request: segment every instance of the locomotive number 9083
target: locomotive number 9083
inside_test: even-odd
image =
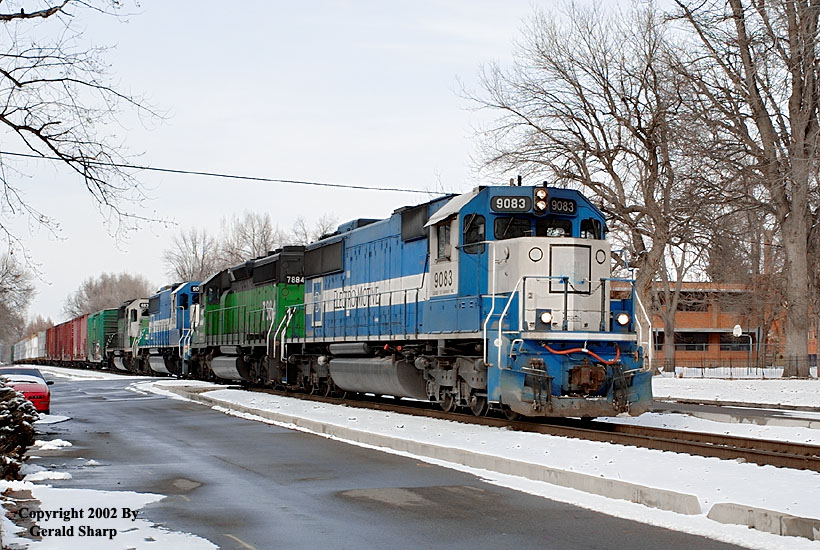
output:
[[[496,212],[525,212],[531,210],[531,198],[526,196],[496,196],[491,198],[491,209]]]
[[[572,215],[576,214],[576,201],[569,199],[551,198],[549,202],[549,208],[552,212],[561,214]]]
[[[453,271],[450,269],[448,269],[443,271],[435,273],[434,276],[434,288],[440,288],[453,286]]]

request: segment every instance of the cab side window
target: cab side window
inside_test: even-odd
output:
[[[473,254],[484,253],[486,246],[483,242],[485,239],[485,217],[477,214],[468,214],[464,216],[463,225],[463,249],[465,253]]]
[[[132,309],[130,313],[130,321],[132,322],[136,322],[137,320],[137,311],[136,309]]]
[[[446,221],[436,226],[437,238],[437,254],[436,259],[442,261],[451,259],[451,226],[450,221]]]
[[[208,287],[206,290],[207,299],[207,303],[212,305],[219,304],[219,293],[218,288],[214,287]]]
[[[602,239],[602,225],[600,221],[595,219],[586,219],[581,221],[581,239],[594,239],[598,240]]]

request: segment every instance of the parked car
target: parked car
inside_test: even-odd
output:
[[[53,384],[53,381],[46,381],[42,375],[37,369],[19,367],[0,368],[0,379],[8,386],[23,394],[25,398],[33,403],[37,411],[49,414],[50,410],[50,391],[48,386]],[[30,371],[21,373],[16,371]]]
[[[40,370],[34,367],[16,365],[14,366],[4,366],[0,367],[0,376],[4,375],[13,374],[21,374],[25,375],[36,376],[44,380],[46,379]]]

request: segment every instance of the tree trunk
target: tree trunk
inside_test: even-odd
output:
[[[805,214],[805,202],[802,207],[796,207],[782,222],[783,243],[785,259],[784,271],[785,289],[784,311],[785,315],[785,366],[783,376],[805,378],[809,376],[808,356],[809,304],[808,265],[806,236],[808,232],[807,216]]]
[[[675,310],[663,312],[661,316],[663,321],[664,327],[663,362],[663,371],[675,373]]]

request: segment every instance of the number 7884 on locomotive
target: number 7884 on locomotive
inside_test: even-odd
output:
[[[611,277],[610,244],[605,240],[606,224],[603,215],[586,197],[576,191],[542,186],[492,186],[396,210],[387,220],[359,219],[342,225],[335,233],[307,246],[304,252],[304,303],[291,307],[271,324],[273,338],[262,353],[250,353],[243,362],[250,379],[276,384],[407,397],[438,402],[446,410],[468,406],[475,414],[484,414],[490,406],[511,415],[592,417],[644,413],[651,402],[651,374],[645,353],[649,353],[649,321],[629,281]],[[635,313],[642,315],[646,323],[639,323]]]

